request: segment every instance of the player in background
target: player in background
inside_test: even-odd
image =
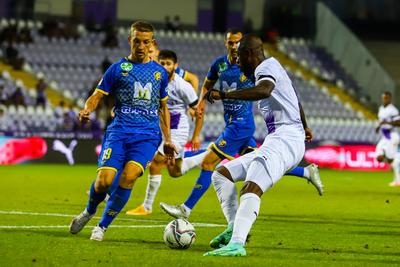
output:
[[[177,74],[186,81],[189,82],[196,91],[197,92],[199,84],[199,80],[197,75],[181,68],[180,69],[179,64],[175,70],[176,75]],[[157,42],[156,41],[152,47],[151,47],[149,51],[149,55],[151,59],[158,62],[159,60],[159,54],[160,50],[159,50]]]
[[[104,75],[94,93],[89,97],[79,115],[80,121],[85,122],[89,120],[90,113],[94,111],[103,97],[111,93],[116,99],[115,116],[105,133],[98,162],[97,177],[91,186],[88,204],[84,211],[73,219],[69,229],[72,234],[76,234],[81,231],[91,218],[95,215],[97,207],[105,198],[108,190],[113,181],[118,170],[123,170],[119,180],[119,186],[112,191],[99,224],[92,230],[91,240],[102,241],[106,230],[111,223],[128,201],[135,181],[143,174],[147,164],[153,157],[161,142],[160,123],[164,139],[164,152],[168,160],[173,164],[176,150],[171,141],[170,132],[170,117],[166,101],[168,97],[166,89],[168,82],[168,75],[164,68],[149,58],[148,50],[154,41],[154,27],[149,23],[142,21],[138,21],[132,24],[128,39],[131,50],[130,55],[111,65]]]
[[[158,58],[158,62],[165,68],[168,73],[169,81],[167,89],[169,97],[168,96],[167,104],[171,119],[171,138],[173,143],[177,149],[178,153],[175,158],[175,164],[167,166],[169,175],[173,177],[179,177],[186,173],[187,171],[200,164],[206,153],[202,153],[189,158],[184,158],[184,147],[188,140],[190,127],[187,112],[188,109],[192,109],[198,104],[198,97],[193,87],[176,73],[175,71],[178,66],[178,60],[175,52],[168,50],[160,50]],[[161,170],[166,166],[166,158],[163,149],[163,144],[161,144],[157,152],[149,166],[148,182],[144,202],[136,208],[125,212],[129,215],[147,215],[152,213],[152,206],[156,195],[162,180]],[[198,136],[201,130],[201,126],[196,117],[196,121],[193,136]],[[192,142],[195,146],[192,150],[198,151],[200,143],[192,140]]]
[[[285,70],[275,58],[271,57],[266,59],[263,50],[263,44],[260,38],[254,35],[245,35],[241,41],[238,49],[240,66],[241,70],[248,76],[254,73],[255,86],[242,90],[223,91],[211,90],[206,94],[206,98],[211,102],[215,100],[237,99],[251,101],[258,100],[258,108],[261,112],[265,120],[268,132],[261,147],[255,151],[247,154],[227,163],[213,173],[213,184],[221,205],[224,214],[228,222],[228,227],[225,231],[210,242],[211,247],[220,248],[204,254],[206,256],[246,256],[246,251],[244,247],[249,232],[259,213],[261,196],[278,181],[286,173],[297,166],[303,157],[305,150],[305,140],[309,142],[312,138],[312,134],[308,127],[301,105],[291,81]],[[240,193],[240,205],[238,205],[237,192],[234,184],[239,181],[245,181]]]
[[[399,119],[400,121],[400,117],[398,109],[392,104],[392,94],[387,91],[382,94],[381,98],[382,104],[379,108],[378,116],[379,124],[376,129],[376,133],[381,133],[381,137],[376,147],[376,157],[379,162],[387,162],[392,166],[394,174],[394,180],[388,185],[393,187],[400,186],[400,160],[397,154],[399,142],[399,134],[394,130],[394,126],[400,126]]]
[[[177,205],[172,205],[165,203],[160,203],[161,208],[168,214],[176,218],[188,218],[193,208],[209,187],[211,183],[211,176],[215,168],[222,160],[227,159],[232,160],[236,154],[244,154],[257,148],[257,144],[253,136],[255,129],[255,125],[253,115],[253,105],[252,101],[227,99],[223,100],[224,112],[225,128],[216,141],[211,144],[201,165],[201,172],[193,188],[191,193],[184,203]],[[219,80],[219,90],[224,92],[231,91],[253,87],[254,83],[251,78],[243,74],[236,63],[238,57],[237,50],[237,46],[242,37],[242,31],[235,29],[229,29],[225,36],[225,45],[227,49],[227,54],[216,59],[211,66],[202,88],[200,100],[203,100],[198,104],[199,113],[203,113],[205,102],[203,97]],[[295,168],[287,174],[304,178],[315,186],[321,196],[323,192],[323,186],[320,179],[317,166],[313,164],[305,168],[301,167]]]

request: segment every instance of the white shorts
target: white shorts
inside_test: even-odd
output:
[[[256,183],[262,190],[264,192],[275,184],[284,174],[298,165],[303,157],[305,151],[304,136],[298,133],[294,134],[278,134],[274,133],[266,137],[262,145],[258,150],[249,153],[229,162],[224,165],[229,171],[234,182],[241,181],[250,181]]]
[[[175,158],[177,159],[179,158],[183,158],[184,156],[184,149],[186,144],[188,140],[189,132],[186,130],[175,129],[171,129],[171,140],[172,142],[176,147],[178,151],[178,153]],[[164,141],[162,141],[162,142],[157,151],[163,155],[164,155],[164,149],[163,151]]]
[[[382,137],[379,141],[376,147],[376,152],[375,150],[376,157],[384,155],[386,158],[390,159],[394,159],[397,153],[399,142],[399,137],[398,133],[393,131],[390,135],[390,139],[385,138],[387,137]]]

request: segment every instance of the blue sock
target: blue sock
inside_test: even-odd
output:
[[[101,192],[97,193],[94,188],[95,181],[94,181],[91,186],[90,191],[89,200],[86,209],[90,215],[96,213],[97,207],[105,198],[107,193],[105,192]]]
[[[107,228],[118,214],[123,208],[128,201],[131,193],[132,189],[127,189],[120,187],[119,187],[111,194],[110,198],[107,203],[102,217],[100,221],[99,226],[103,228]]]
[[[304,167],[295,167],[295,168],[285,174],[286,175],[296,176],[300,177],[304,177]]]
[[[195,206],[198,201],[204,194],[210,186],[211,182],[211,178],[213,171],[201,170],[200,176],[199,177],[196,182],[195,186],[193,187],[191,195],[188,198],[184,203],[187,207],[191,209]]]

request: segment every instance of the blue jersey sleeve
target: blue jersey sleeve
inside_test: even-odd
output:
[[[181,78],[185,79],[187,73],[186,70],[183,69],[178,66],[175,71],[175,73],[179,75]]]
[[[207,75],[207,79],[211,81],[215,81],[218,80],[219,76],[218,78],[218,62],[219,60],[218,59],[214,61],[211,66],[209,70]]]
[[[168,79],[168,75],[166,71],[163,71],[162,74],[162,76],[160,90],[160,100],[163,101],[167,100],[168,96],[168,91],[166,89],[168,85],[169,80]]]
[[[112,93],[112,89],[115,82],[115,74],[114,76],[115,70],[115,64],[114,64],[110,66],[104,74],[102,78],[96,88],[96,89],[106,95],[107,95],[110,93]]]

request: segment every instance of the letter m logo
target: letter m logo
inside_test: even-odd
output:
[[[149,100],[151,99],[152,85],[151,83],[145,83],[147,84],[143,87],[141,83],[139,82],[135,82],[134,85],[134,98],[137,99]]]
[[[234,82],[229,85],[228,82],[224,81],[222,81],[222,87],[224,91],[228,90],[229,89],[237,89],[237,84],[238,83]]]

